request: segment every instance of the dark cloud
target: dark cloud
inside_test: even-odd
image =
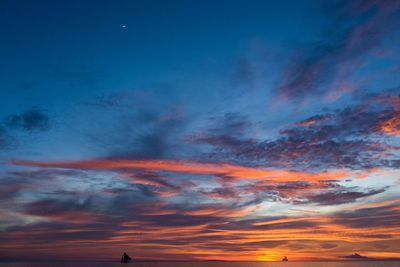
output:
[[[374,155],[392,148],[391,147],[368,138],[367,137],[373,135],[382,135],[381,128],[381,123],[397,116],[395,107],[382,108],[376,103],[366,106],[362,103],[356,107],[341,109],[331,113],[315,116],[301,122],[299,126],[286,129],[281,131],[282,137],[275,141],[263,143],[263,148],[271,155],[279,155],[277,151],[283,151],[277,159],[270,158],[278,163],[286,157],[292,160],[309,164],[313,167],[324,166],[355,168],[367,168],[376,166],[387,165],[381,158],[374,158]]]
[[[221,229],[228,230],[233,230],[237,229],[246,230],[254,230],[254,231],[258,230],[263,231],[281,229],[283,230],[298,229],[317,228],[319,224],[316,222],[306,219],[293,221],[289,220],[285,222],[280,221],[288,218],[286,217],[270,217],[261,217],[256,220],[252,219],[243,220],[237,221],[232,221],[226,224],[220,226]],[[265,224],[259,224],[260,222]]]
[[[49,129],[50,125],[50,119],[48,115],[42,110],[38,109],[31,109],[27,110],[20,114],[16,114],[10,115],[3,120],[4,125],[12,129],[19,129],[24,130],[29,132],[38,131],[45,131]]]
[[[382,226],[389,227],[400,227],[400,214],[398,211],[396,206],[384,206],[382,207],[377,207],[360,209],[353,211],[344,212],[336,214],[334,218],[334,223],[356,228],[370,228]]]
[[[151,172],[142,172],[138,171],[134,172],[125,172],[121,174],[127,181],[132,188],[108,188],[105,190],[106,192],[119,193],[125,192],[131,190],[134,188],[139,191],[144,195],[155,198],[160,197],[168,197],[182,193],[185,189],[194,186],[194,183],[186,182],[180,182],[176,181],[172,178],[161,175]]]
[[[45,199],[33,202],[32,202],[24,206],[25,213],[33,215],[46,216],[51,217],[65,214],[69,212],[76,211],[86,211],[90,209],[91,205],[90,199],[77,200],[77,199],[62,200],[58,199]]]
[[[298,250],[304,249],[307,245],[299,246],[289,240],[281,239],[267,240],[253,237],[255,232],[267,236],[269,232],[302,231],[312,234],[326,234],[326,230],[322,221],[307,217],[301,218],[295,218],[280,216],[267,216],[254,219],[245,218],[236,204],[207,204],[203,203],[171,204],[159,201],[153,197],[148,197],[144,194],[138,195],[139,191],[131,190],[121,190],[112,196],[112,201],[105,205],[99,205],[99,200],[104,198],[104,194],[95,194],[89,197],[62,192],[55,198],[47,196],[42,199],[23,204],[20,211],[30,215],[38,216],[44,220],[16,226],[9,226],[0,238],[1,243],[12,242],[26,249],[33,247],[46,247],[50,242],[54,247],[67,242],[78,241],[77,246],[84,246],[88,243],[101,246],[108,246],[110,240],[122,244],[138,241],[137,246],[145,246],[150,245],[158,248],[164,246],[179,248],[191,243],[191,247],[199,249],[206,248],[216,251],[243,252],[267,248],[286,247]],[[386,222],[389,212],[395,212],[396,206],[378,207],[386,212],[381,211],[380,216],[384,216],[384,221],[375,216],[379,208],[356,210],[332,215],[329,225],[333,223],[346,226],[348,222],[353,223],[362,215],[361,219],[365,225],[372,221],[372,227],[382,227]],[[361,237],[375,239],[387,239],[393,237],[379,233],[373,234],[366,233]],[[283,190],[295,190],[306,186],[296,183],[292,183],[279,187]],[[338,246],[328,241],[320,245],[322,249],[332,249]],[[393,216],[393,221],[398,227],[398,221]],[[359,228],[354,223],[351,227]]]
[[[332,25],[327,28],[325,34],[321,36],[320,40],[310,44],[293,56],[287,66],[284,68],[282,76],[278,84],[277,92],[280,96],[291,99],[301,100],[312,95],[321,95],[338,88],[332,88],[337,79],[344,80],[360,66],[366,55],[378,48],[391,29],[390,25],[396,17],[396,13],[399,9],[399,5],[394,1],[371,1],[358,0],[354,1],[337,1],[333,6],[331,2],[324,7],[331,19]]]
[[[255,159],[265,156],[266,162],[274,165],[295,167],[302,164],[309,168],[326,168],[333,167],[359,169],[391,165],[391,160],[376,157],[379,153],[396,148],[366,137],[373,135],[381,135],[380,126],[382,122],[396,116],[394,110],[390,109],[382,111],[380,110],[367,110],[357,107],[338,110],[333,114],[321,115],[323,118],[330,117],[331,119],[323,122],[319,121],[307,126],[298,126],[281,131],[281,137],[274,141],[269,141],[261,142],[252,153],[250,149],[243,152]],[[314,120],[309,118],[308,122]]]
[[[246,197],[247,201],[243,201],[242,205],[255,205],[261,203],[265,201],[272,201],[291,202],[296,194],[303,194],[311,188],[315,189],[319,188],[321,184],[313,184],[306,182],[299,181],[297,182],[275,183],[267,181],[260,181],[258,182],[238,187],[238,191],[245,195],[249,195],[251,197]],[[237,195],[232,197],[238,197]]]
[[[276,189],[278,190],[285,191],[295,191],[304,189],[308,189],[311,187],[313,187],[315,189],[311,183],[302,181],[297,181],[299,182],[291,182],[283,183],[276,185]]]
[[[44,132],[50,129],[50,124],[51,120],[47,113],[39,109],[33,108],[23,112],[19,114],[12,114],[4,117],[0,123],[0,150],[8,150],[17,148],[20,144],[20,133],[26,133],[31,134],[35,133]]]
[[[240,145],[243,141],[239,139],[252,127],[254,123],[250,119],[248,116],[243,115],[239,113],[227,113],[222,116],[218,117],[213,117],[209,118],[209,122],[213,125],[202,134],[193,137],[191,140],[196,143],[212,143],[224,145],[229,146],[233,146]]]
[[[330,168],[340,168],[361,169],[377,167],[391,167],[396,166],[397,162],[393,153],[400,148],[387,144],[382,137],[396,132],[388,126],[384,130],[383,125],[398,118],[398,94],[385,94],[381,96],[376,95],[363,99],[355,106],[316,115],[296,123],[289,127],[280,131],[280,135],[274,140],[258,140],[247,137],[246,133],[251,131],[252,124],[249,118],[237,116],[240,120],[235,127],[230,127],[219,121],[220,128],[211,128],[208,132],[196,136],[193,141],[199,144],[206,144],[212,146],[213,150],[205,156],[222,161],[229,161],[241,164],[257,166],[299,169],[311,169],[318,170]],[[381,153],[387,153],[386,158],[380,157]]]
[[[202,133],[190,136],[189,142],[196,144],[207,145],[213,146],[214,150],[212,153],[206,155],[204,159],[218,157],[225,161],[234,161],[235,155],[231,155],[232,152],[237,151],[246,150],[251,147],[255,147],[257,143],[254,139],[247,137],[251,128],[254,124],[249,117],[238,113],[227,113],[220,117],[213,117],[210,119],[211,127]]]
[[[215,198],[240,200],[240,207],[249,206],[258,204],[267,201],[276,201],[295,204],[314,204],[327,206],[351,203],[363,198],[379,194],[385,192],[388,188],[364,190],[356,188],[347,188],[333,181],[328,181],[312,183],[303,181],[279,183],[264,181],[258,182],[240,186],[228,186],[218,187],[213,190],[202,193],[209,197]]]
[[[223,199],[227,199],[234,198],[238,197],[238,193],[239,194],[235,188],[219,187],[210,191],[206,191],[200,192],[203,194],[211,198],[218,199],[218,198]]]
[[[50,235],[56,237],[65,238],[62,229],[67,230],[77,224],[85,235],[84,229],[89,228],[96,232],[104,230],[106,235],[121,229],[120,225],[127,223],[138,224],[138,231],[148,228],[177,227],[194,227],[208,224],[213,226],[205,233],[218,229],[222,230],[235,229],[247,230],[256,229],[289,229],[304,228],[315,226],[315,222],[303,221],[283,223],[280,222],[257,226],[252,225],[258,220],[232,221],[227,223],[231,218],[245,216],[239,204],[202,204],[198,203],[186,204],[169,204],[159,201],[154,197],[137,190],[119,190],[106,205],[99,205],[105,196],[81,194],[70,194],[73,192],[66,192],[58,191],[58,195],[45,195],[40,199],[20,205],[18,211],[28,215],[39,216],[52,222],[46,224],[46,228],[50,230],[55,227],[60,231],[61,235]],[[12,233],[14,228],[10,228],[8,233]],[[262,218],[273,220],[278,218]],[[43,224],[40,222],[37,227]],[[27,227],[31,229],[32,225]],[[41,240],[46,238],[42,236]]]
[[[306,200],[302,201],[299,201],[299,203],[313,203],[321,205],[336,205],[350,203],[357,201],[358,199],[367,197],[382,193],[387,189],[374,190],[370,190],[366,192],[358,191],[350,191],[341,189],[343,190],[331,190],[312,195],[306,197]]]
[[[160,159],[176,157],[176,151],[180,146],[179,140],[180,134],[186,123],[185,119],[178,115],[165,117],[163,113],[148,111],[141,112],[119,117],[100,134],[98,132],[87,135],[96,149],[101,148],[106,153],[105,157],[112,158],[147,159]]]
[[[177,144],[173,138],[176,138],[180,135],[173,135],[183,126],[184,122],[179,120],[175,120],[171,121],[167,121],[153,124],[148,129],[132,138],[132,150],[125,153],[122,151],[121,156],[133,158],[143,158],[154,159],[167,158],[171,156],[171,153],[176,145]]]
[[[21,170],[11,171],[7,172],[6,178],[14,180],[22,179],[31,181],[50,180],[54,179],[61,176],[81,176],[84,174],[82,171],[72,170],[50,169],[38,169],[34,170]]]
[[[14,197],[22,190],[27,187],[31,186],[31,184],[29,181],[21,180],[1,179],[1,183],[3,184],[0,188],[0,200],[9,202],[10,203],[12,202]],[[0,206],[4,206],[1,203]]]
[[[8,205],[16,199],[20,193],[22,194],[28,192],[39,192],[41,188],[40,184],[41,182],[48,183],[53,182],[57,177],[66,176],[77,176],[82,174],[78,171],[72,170],[41,169],[39,170],[13,171],[6,172],[0,174],[0,182],[2,183],[2,187],[0,187],[0,199],[7,200]],[[5,204],[0,204],[1,207]]]
[[[7,234],[0,237],[3,242],[10,242],[10,240],[14,240],[30,246],[34,249],[34,246],[46,246],[46,244],[58,242],[66,242],[74,240],[104,240],[112,237],[112,231],[109,230],[104,226],[92,224],[93,225],[79,225],[79,229],[77,229],[77,225],[70,224],[62,222],[43,222],[38,224],[14,227],[7,228]],[[19,237],[17,233],[23,234],[23,240]],[[94,226],[98,226],[96,230],[90,227]]]
[[[247,131],[253,124],[253,123],[249,118],[248,116],[240,114],[241,113],[227,113],[220,117],[214,117],[210,118],[210,121],[215,123],[215,127],[213,127],[209,130],[213,133],[222,135],[228,133],[231,135],[235,135],[236,136],[241,135]]]

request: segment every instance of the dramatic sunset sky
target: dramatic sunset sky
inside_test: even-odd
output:
[[[0,0],[0,259],[90,259],[107,260],[118,259],[123,251],[140,260],[280,260],[285,254],[292,260],[347,260],[371,258],[400,259],[400,0],[344,1],[238,1],[191,1],[177,0],[161,1]]]

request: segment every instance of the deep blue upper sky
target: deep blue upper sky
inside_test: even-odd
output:
[[[304,3],[290,4],[290,9],[286,8],[288,4],[283,2],[277,3],[262,1],[248,5],[238,2],[232,3],[222,1],[199,3],[191,3],[183,1],[173,1],[166,3],[154,1],[139,2],[135,1],[121,1],[116,4],[109,1],[56,1],[1,1],[1,34],[8,37],[1,42],[1,77],[2,87],[12,90],[16,87],[38,87],[27,104],[39,105],[92,96],[122,88],[136,89],[141,87],[168,83],[175,88],[180,81],[187,79],[203,80],[204,75],[221,76],[230,71],[229,67],[250,49],[263,50],[272,54],[285,52],[280,50],[293,50],[295,43],[311,38],[322,29],[317,25],[324,21],[322,16],[308,16],[310,6]],[[96,88],[86,85],[96,80]],[[68,87],[72,84],[79,88],[72,90]],[[68,79],[75,79],[80,81],[64,82]]]
[[[99,246],[110,244],[110,252],[97,257],[110,258],[123,245],[129,247],[137,238],[132,232],[137,231],[155,240],[153,245],[140,241],[137,248],[141,258],[159,258],[208,259],[219,254],[221,259],[230,259],[231,253],[241,252],[233,259],[279,259],[282,253],[290,252],[296,259],[317,258],[311,251],[322,250],[328,259],[346,258],[350,252],[358,251],[372,257],[400,257],[395,248],[399,243],[399,213],[396,200],[399,196],[400,76],[400,24],[399,1],[149,1],[15,1],[1,0],[0,5],[0,179],[2,185],[0,211],[0,231],[4,231],[3,242],[16,245],[11,247],[0,246],[0,258],[13,258],[20,248],[34,251],[28,257],[51,258],[58,254],[48,244],[52,239],[67,250],[62,257],[85,258],[89,243],[97,241]],[[372,213],[381,223],[372,224],[375,237],[364,232],[369,220],[363,215]],[[167,233],[187,226],[187,236],[175,237]],[[38,241],[37,248],[22,239],[20,233]],[[295,232],[286,237],[280,233],[282,229]],[[214,240],[207,239],[217,232],[223,234]],[[302,240],[309,242],[308,246],[298,247]],[[316,226],[322,233],[307,231]],[[193,235],[192,246],[184,245]],[[45,234],[40,231],[62,233],[58,235]],[[214,249],[204,247],[212,241]],[[153,228],[161,230],[156,237]],[[244,242],[235,245],[237,237]],[[390,234],[382,226],[389,225]],[[273,251],[262,251],[265,246]]]

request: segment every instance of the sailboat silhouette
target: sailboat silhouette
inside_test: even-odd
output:
[[[132,260],[125,252],[124,253],[121,258],[121,261],[119,262],[123,263],[127,263],[131,260]]]
[[[283,261],[288,261],[288,260],[287,256],[284,256],[282,260]]]

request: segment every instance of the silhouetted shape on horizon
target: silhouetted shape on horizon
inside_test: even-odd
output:
[[[282,260],[283,261],[288,261],[288,260],[287,256],[284,256]]]
[[[361,260],[371,260],[374,258],[370,258],[366,256],[363,256],[357,253],[354,253],[354,254],[347,256],[343,256],[342,258],[350,259]]]
[[[133,260],[124,252],[123,256],[121,258],[121,263],[127,263],[131,260]]]

